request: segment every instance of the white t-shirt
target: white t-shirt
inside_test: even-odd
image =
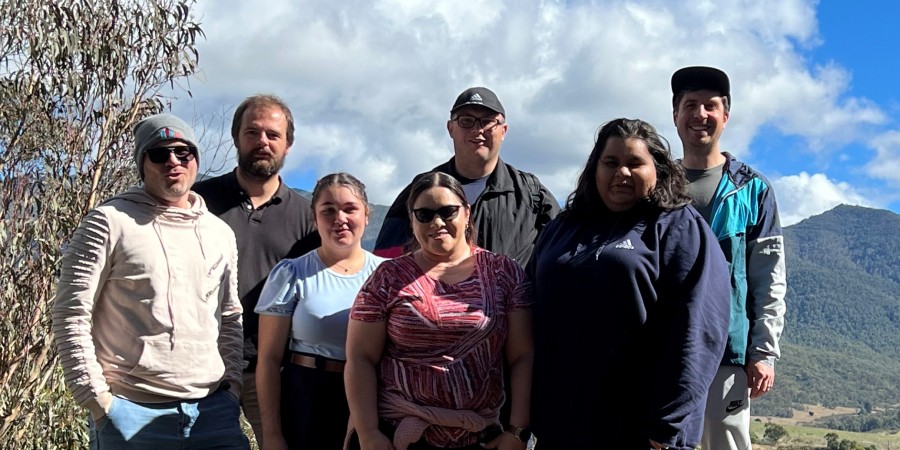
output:
[[[345,347],[350,309],[359,290],[369,276],[385,259],[366,251],[363,268],[355,274],[345,275],[327,268],[318,255],[318,251],[312,251],[300,257],[281,261],[272,270],[259,298],[255,312],[261,315],[292,316],[289,347],[291,351],[323,356],[331,359],[346,360]]]

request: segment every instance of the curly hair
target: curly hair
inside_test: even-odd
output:
[[[656,187],[650,192],[648,202],[652,205],[662,209],[669,210],[690,204],[691,199],[687,194],[687,185],[683,168],[671,156],[668,143],[656,130],[652,125],[642,120],[619,118],[603,124],[598,131],[594,146],[584,169],[579,177],[576,189],[568,196],[564,215],[572,217],[584,217],[596,215],[597,211],[606,209],[598,191],[596,180],[596,174],[598,163],[609,138],[638,139],[645,143],[654,162],[657,178]]]

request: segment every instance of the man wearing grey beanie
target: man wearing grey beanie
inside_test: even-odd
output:
[[[204,199],[190,189],[197,175],[199,151],[195,133],[184,121],[170,114],[158,114],[141,120],[134,128],[136,168],[144,183],[108,200],[88,213],[76,230],[64,254],[52,315],[55,340],[68,389],[77,403],[90,411],[91,448],[198,448],[249,449],[249,442],[240,427],[238,399],[242,388],[242,307],[237,292],[237,246],[230,227],[207,210]]]
[[[194,157],[198,159],[197,165],[199,165],[198,142],[191,127],[178,117],[171,114],[161,113],[142,119],[134,128],[134,138],[135,142],[134,157],[139,175],[143,181],[143,157],[147,150],[164,141],[174,140],[182,142],[189,147],[193,147]]]

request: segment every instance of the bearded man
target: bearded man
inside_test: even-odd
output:
[[[298,257],[320,246],[310,202],[284,184],[279,173],[294,141],[294,123],[291,111],[280,98],[270,95],[256,95],[247,98],[238,106],[234,114],[231,131],[238,158],[238,166],[230,173],[198,182],[192,189],[205,199],[209,210],[229,225],[236,235],[238,251],[238,291],[244,311],[244,352],[245,366],[241,404],[245,416],[252,427],[258,443],[262,448],[262,426],[256,393],[255,372],[257,355],[258,315],[254,312],[259,296],[271,269],[282,259]]]

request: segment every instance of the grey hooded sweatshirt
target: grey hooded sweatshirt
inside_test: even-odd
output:
[[[103,203],[85,216],[65,250],[52,314],[55,339],[67,385],[77,403],[89,409],[98,418],[107,412],[111,394],[134,401],[152,403],[205,397],[219,388],[227,380],[231,393],[239,396],[242,377],[242,308],[237,293],[237,254],[235,237],[230,227],[207,210],[201,196],[190,192],[191,209],[164,206],[137,186]]]

